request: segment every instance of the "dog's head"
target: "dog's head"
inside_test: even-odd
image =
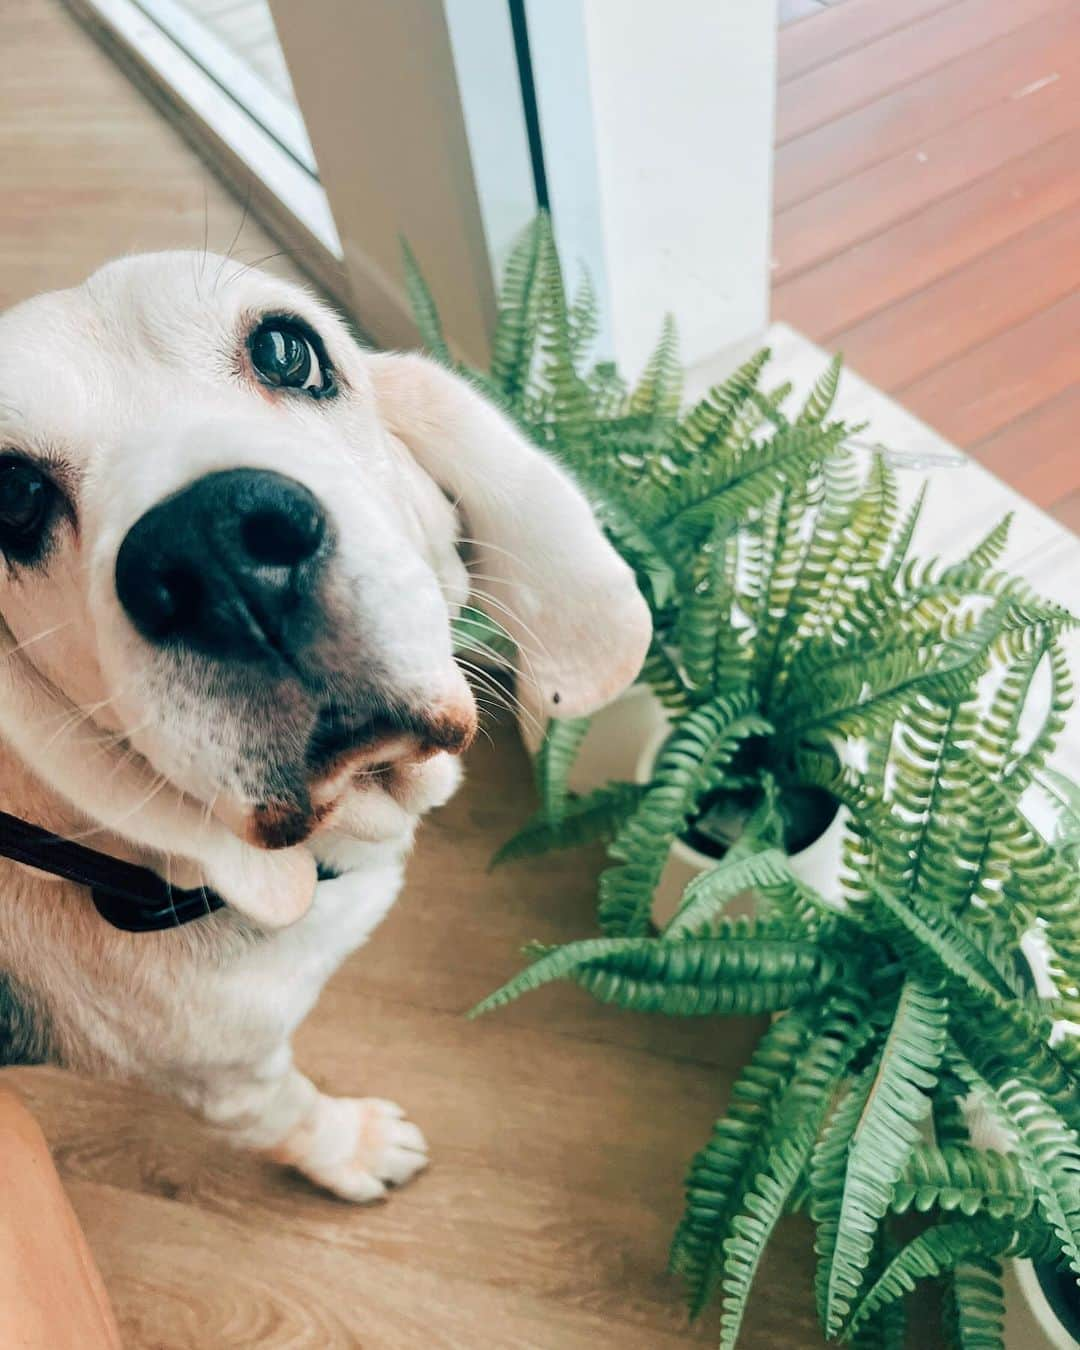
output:
[[[295,846],[332,818],[355,784],[466,746],[476,728],[473,698],[453,655],[449,620],[472,586],[460,549],[467,548],[478,592],[521,646],[520,692],[536,715],[570,716],[598,706],[634,678],[648,640],[648,616],[628,570],[602,537],[579,490],[464,382],[418,356],[374,355],[357,346],[340,320],[305,291],[238,264],[194,252],[128,258],[103,268],[79,288],[29,300],[0,319],[0,612],[22,654],[44,678],[172,786],[207,807],[256,848]]]

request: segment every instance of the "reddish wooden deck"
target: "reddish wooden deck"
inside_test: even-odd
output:
[[[1078,0],[846,0],[784,27],[780,32],[774,243],[774,315],[846,355],[852,366],[983,462],[1025,495],[1080,530],[1080,20]]]

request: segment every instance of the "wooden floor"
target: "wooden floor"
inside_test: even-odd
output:
[[[1037,503],[1080,530],[1080,34],[1080,4],[1073,0],[847,0],[841,5],[788,26],[780,34],[774,241],[774,314],[826,346],[842,349],[853,367]]]
[[[662,1273],[685,1161],[705,1136],[755,1029],[744,1024],[696,1025],[620,1016],[568,991],[552,990],[481,1024],[465,1023],[461,1012],[515,969],[525,939],[555,942],[590,932],[594,857],[486,875],[489,852],[531,809],[527,763],[506,731],[473,753],[467,789],[422,832],[406,895],[375,939],[335,980],[299,1038],[298,1058],[328,1089],[401,1099],[431,1139],[434,1167],[413,1186],[376,1211],[352,1211],[265,1164],[222,1150],[208,1130],[141,1092],[38,1070],[6,1074],[40,1114],[108,1282],[131,1350],[366,1347],[658,1347],[715,1342],[716,1320],[687,1329],[676,1284]],[[1079,481],[1073,450],[1078,352],[1076,199],[1080,180],[1076,4],[1010,0],[848,0],[783,31],[776,244],[776,312],[820,339],[845,345],[857,366],[1038,499],[1066,513]],[[78,278],[103,259],[139,247],[229,245],[243,213],[53,0],[0,5],[0,306]],[[765,1266],[744,1345],[748,1350],[803,1350],[821,1345],[812,1314],[807,1232],[786,1223]],[[247,260],[275,249],[249,220],[234,247]]]

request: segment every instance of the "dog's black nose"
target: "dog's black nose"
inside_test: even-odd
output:
[[[115,578],[118,598],[137,629],[153,643],[181,645],[219,659],[256,660],[297,654],[318,635],[322,609],[316,602],[317,583],[331,546],[325,513],[312,493],[300,483],[271,471],[239,469],[209,474],[150,509],[128,532],[117,555]]]

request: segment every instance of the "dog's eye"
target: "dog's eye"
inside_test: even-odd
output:
[[[30,548],[39,540],[50,513],[56,491],[50,479],[31,463],[17,458],[0,459],[0,542],[13,543],[22,550]]]
[[[328,373],[312,341],[300,327],[282,320],[270,320],[259,325],[248,342],[252,364],[264,382],[275,387],[302,389],[314,392],[324,392],[328,386]]]

